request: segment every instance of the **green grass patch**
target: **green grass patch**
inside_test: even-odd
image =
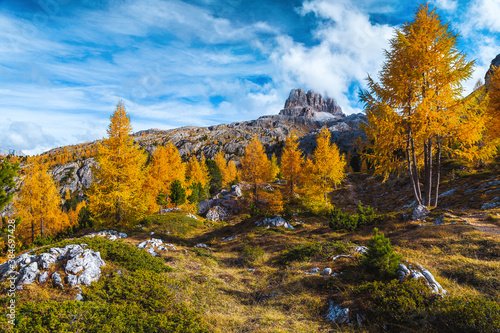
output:
[[[191,218],[181,213],[167,213],[163,215],[155,215],[149,216],[144,218],[141,222],[144,226],[150,226],[155,225],[154,231],[165,233],[169,232],[172,235],[177,236],[181,236],[185,237],[194,234],[196,231],[205,226],[204,222],[202,221]]]
[[[316,242],[308,244],[300,244],[290,249],[285,251],[281,254],[276,262],[282,265],[288,265],[293,262],[297,262],[304,261],[308,260],[314,257],[328,257],[337,254],[343,254],[349,252],[348,247],[351,244],[346,244],[337,240],[332,242],[318,243]]]

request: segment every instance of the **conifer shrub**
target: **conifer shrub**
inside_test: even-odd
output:
[[[26,302],[19,304],[16,308],[16,325],[12,328],[11,332],[87,332],[91,333],[104,332],[208,332],[199,313],[190,309],[183,303],[178,300],[177,292],[179,288],[176,283],[165,275],[149,271],[138,270],[129,274],[115,274],[108,278],[103,278],[89,287],[84,289],[83,296],[86,301],[64,301]],[[0,327],[7,329],[6,316],[0,316]]]
[[[182,204],[185,203],[186,199],[186,192],[182,185],[181,181],[179,180],[174,180],[171,185],[170,192],[170,198],[171,202],[175,204],[177,206]]]
[[[342,212],[339,208],[335,207],[330,211],[329,218],[330,220],[329,225],[331,229],[338,230],[344,230],[353,231],[361,226],[368,225],[372,224],[382,217],[376,214],[373,208],[369,206],[363,207],[359,200],[356,215],[352,215]]]
[[[287,221],[288,221],[292,220],[293,216],[293,212],[291,208],[289,206],[285,206],[285,207],[281,213],[281,216]]]
[[[394,277],[400,261],[402,257],[394,253],[392,246],[389,239],[385,237],[383,233],[379,233],[377,228],[374,228],[374,233],[367,247],[368,249],[363,256],[362,264],[366,271],[373,274],[379,278],[390,278]]]
[[[246,266],[247,265],[254,265],[260,261],[265,255],[265,251],[261,248],[258,246],[253,247],[251,246],[246,246],[240,253],[238,258],[240,263]]]
[[[332,242],[318,243],[316,242],[308,244],[301,244],[283,252],[278,258],[277,263],[284,265],[288,265],[293,262],[301,261],[305,261],[317,256],[328,257],[333,255],[340,254],[348,253],[348,248],[349,244],[346,245],[345,243],[337,241]]]

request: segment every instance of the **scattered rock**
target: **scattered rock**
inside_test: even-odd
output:
[[[334,303],[335,302],[331,301],[329,307],[327,311],[326,320],[331,322],[340,324],[344,324],[349,322],[349,315],[350,311],[349,308],[342,308],[342,306]]]
[[[82,301],[84,301],[84,298],[83,297],[80,293],[76,295],[75,300]]]
[[[198,248],[203,248],[209,250],[213,250],[205,244],[203,243],[199,243],[197,244],[193,247]]]
[[[213,200],[210,200],[206,201],[202,201],[198,203],[198,214],[201,215],[202,215],[208,212],[208,211],[213,205]]]
[[[311,274],[318,274],[320,270],[320,268],[315,268],[311,269]]]
[[[418,206],[414,208],[411,214],[411,219],[416,221],[420,221],[425,219],[426,217],[430,212],[426,207],[422,205],[418,205]]]
[[[51,277],[53,281],[53,285],[62,289],[64,289],[64,286],[63,286],[61,277],[59,273],[58,272],[54,272],[51,276]]]
[[[445,216],[443,215],[441,216],[440,216],[434,220],[434,224],[436,225],[440,225],[444,223]]]
[[[105,230],[103,231],[97,232],[86,235],[83,237],[89,237],[93,238],[94,237],[102,237],[113,241],[119,239],[126,238],[128,237],[127,234],[119,232],[112,230]]]
[[[223,242],[230,241],[231,241],[238,237],[238,235],[232,235],[234,236],[230,236],[226,238],[223,237],[222,240]]]
[[[44,271],[45,272],[40,273],[38,277],[40,285],[41,284],[42,284],[46,282],[48,278],[48,272]]]
[[[277,216],[273,218],[266,218],[261,221],[256,221],[257,226],[264,226],[268,228],[273,227],[284,227],[289,229],[294,230],[294,227],[288,222],[281,217]]]
[[[220,206],[214,206],[208,210],[207,215],[206,213],[206,218],[211,221],[225,221],[228,219],[229,215],[225,208],[224,208]]]
[[[368,248],[365,246],[356,246],[351,250],[354,252],[362,255],[363,254],[367,252]]]
[[[453,189],[446,191],[438,195],[438,197],[441,197],[453,195],[455,193],[456,189]]]
[[[275,297],[279,295],[276,293],[272,293],[274,294],[265,295],[260,298],[259,301],[261,301],[268,298],[273,297]]]
[[[165,243],[160,239],[158,239],[152,238],[151,240],[147,240],[142,242],[137,245],[138,248],[142,249],[146,249],[146,251],[150,253],[152,256],[156,256],[159,254],[155,251],[158,250],[166,251],[171,250],[176,250],[176,248],[173,244]]]
[[[447,291],[443,289],[441,285],[437,282],[433,276],[428,270],[417,264],[413,265],[408,263],[408,267],[403,264],[400,264],[396,273],[399,281],[404,281],[407,277],[413,279],[422,280],[429,288],[433,293],[443,296],[447,294]]]
[[[68,274],[66,278],[67,283],[72,287],[76,286],[78,283],[78,276],[72,274]]]
[[[240,187],[238,186],[240,185],[233,185],[231,188],[230,194],[237,197],[241,197],[242,196],[242,192]]]
[[[53,264],[55,264],[58,260],[56,255],[49,253],[44,253],[39,256],[38,261],[39,265],[41,269],[46,270]]]
[[[330,268],[325,268],[321,273],[321,275],[326,276],[327,276],[331,275],[332,271],[332,269]]]
[[[196,220],[198,220],[198,219],[195,215],[191,213],[187,213],[186,216]]]
[[[20,276],[18,281],[17,283],[17,287],[18,289],[22,289],[22,284],[28,285],[33,283],[36,279],[36,278],[39,273],[38,264],[37,262],[33,262],[28,265],[24,267],[23,268],[20,272]]]
[[[492,199],[492,202],[486,203],[481,206],[481,209],[484,210],[494,209],[500,207],[500,198],[498,197],[496,197]]]
[[[350,258],[353,256],[349,255],[338,255],[334,257],[333,256],[332,261],[334,261],[340,258]]]

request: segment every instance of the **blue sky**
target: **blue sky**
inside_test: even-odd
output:
[[[336,99],[346,114],[362,111],[356,93],[364,85],[367,74],[376,75],[384,59],[383,51],[395,28],[411,18],[417,6],[414,1],[336,0],[281,1],[257,0],[198,0],[190,2],[167,0],[2,0],[0,7],[0,148],[20,149],[28,153],[39,153],[54,147],[98,139],[105,136],[109,118],[119,100],[123,101],[131,117],[134,131],[151,128],[167,129],[186,125],[207,126],[215,124],[254,119],[262,115],[278,113],[292,88],[311,89]],[[491,60],[500,52],[500,0],[432,0],[444,21],[451,21],[451,27],[462,34],[460,48],[477,61],[474,77],[465,84],[466,92],[470,91],[478,79],[483,78]]]

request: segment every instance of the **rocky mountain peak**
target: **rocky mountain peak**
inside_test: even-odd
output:
[[[342,111],[341,107],[336,102],[333,98],[325,98],[320,94],[310,91],[306,92],[301,89],[292,89],[288,98],[285,103],[284,107],[279,114],[288,116],[305,117],[314,120],[328,120],[334,118],[341,118],[345,116]]]
[[[485,76],[485,84],[488,85],[490,81],[490,77],[493,73],[493,68],[496,67],[500,67],[500,54],[498,54],[492,61],[490,65],[490,67]]]

